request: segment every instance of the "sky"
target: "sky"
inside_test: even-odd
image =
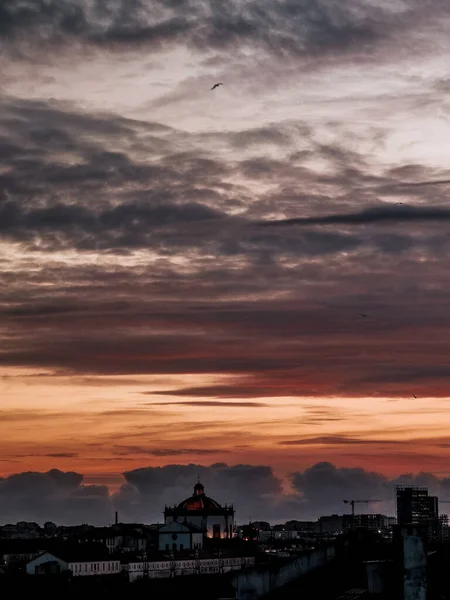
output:
[[[241,518],[314,518],[325,511],[343,512],[342,496],[362,494],[380,501],[370,510],[392,511],[393,485],[398,481],[424,481],[442,494],[450,490],[449,319],[450,193],[450,50],[448,46],[449,3],[441,0],[164,0],[3,0],[0,7],[0,350],[0,521],[26,518],[102,522],[118,507],[126,519],[157,520],[165,503],[177,503],[190,494],[199,474],[218,502],[233,502]]]

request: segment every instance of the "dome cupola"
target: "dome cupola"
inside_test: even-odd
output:
[[[194,487],[194,496],[199,496],[204,495],[204,486],[201,484],[200,479],[199,477],[197,483]]]

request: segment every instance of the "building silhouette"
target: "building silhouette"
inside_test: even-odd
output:
[[[396,486],[397,513],[397,522],[399,526],[415,524],[420,524],[426,526],[428,534],[428,539],[438,539],[441,535],[442,526],[439,519],[438,500],[437,496],[429,496],[427,487],[417,486]]]
[[[206,536],[212,538],[232,538],[234,529],[234,516],[235,512],[233,506],[221,505],[216,501],[205,495],[204,486],[199,482],[195,485],[193,495],[187,498],[179,504],[171,507],[166,506],[164,512],[165,525],[175,522],[192,525],[200,530],[205,532]]]
[[[402,525],[416,523],[422,523],[427,524],[439,520],[438,503],[438,497],[428,495],[428,488],[419,486],[396,486],[397,510],[397,524]]]

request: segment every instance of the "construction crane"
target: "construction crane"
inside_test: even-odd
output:
[[[352,505],[351,506],[351,529],[354,529],[354,520],[355,512],[354,508],[355,504],[360,503],[368,504],[370,503],[379,502],[379,500],[343,500],[344,503]]]
[[[351,506],[352,511],[351,513],[353,518],[355,513],[354,512],[354,508],[355,504],[360,503],[364,503],[366,504],[379,502],[379,500],[343,500],[344,503],[352,505]]]

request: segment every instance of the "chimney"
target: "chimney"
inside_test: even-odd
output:
[[[115,511],[115,525],[118,525],[118,511]]]

